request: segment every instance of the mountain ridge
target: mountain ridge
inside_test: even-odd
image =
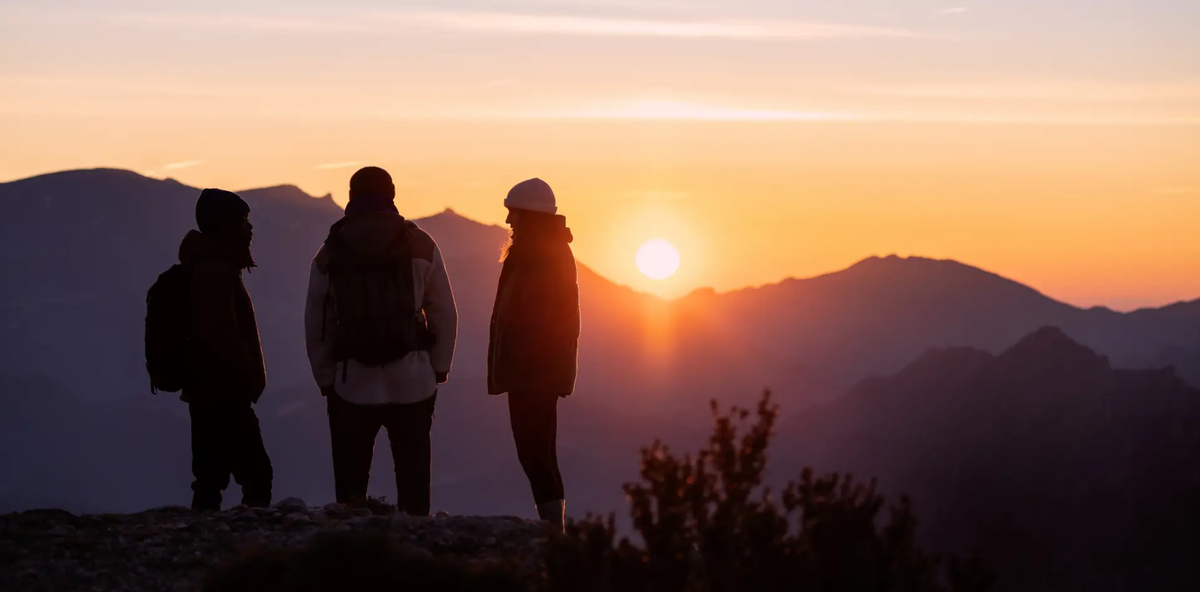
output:
[[[775,474],[793,475],[805,466],[875,477],[884,492],[911,494],[929,544],[942,548],[978,551],[1000,570],[1003,590],[1094,590],[1191,589],[1198,580],[1192,559],[1200,548],[1200,531],[1182,526],[1197,515],[1195,501],[1200,492],[1200,437],[1194,429],[1200,419],[1200,391],[1167,369],[1119,369],[1057,328],[1046,327],[1029,334],[997,355],[968,348],[931,349],[895,375],[862,381],[843,397],[796,412],[778,425],[780,456],[772,459]]]
[[[878,255],[829,274],[725,293],[701,290],[681,299],[666,300],[609,280],[580,261],[580,282],[585,311],[585,354],[596,339],[609,340],[606,363],[639,365],[643,371],[729,396],[739,383],[744,394],[761,387],[788,388],[800,399],[831,397],[867,376],[897,371],[929,347],[972,346],[994,352],[1038,327],[1054,324],[1124,366],[1178,365],[1188,379],[1200,384],[1200,300],[1128,313],[1074,307],[1000,275],[953,260]],[[140,321],[134,307],[152,277],[173,262],[180,237],[193,226],[192,207],[198,189],[116,168],[57,172],[0,186],[0,272],[19,279],[0,289],[0,314],[61,304],[63,321],[86,327],[90,315],[101,314],[130,327]],[[305,374],[299,315],[311,256],[342,211],[331,199],[314,198],[291,185],[242,191],[256,212],[255,255],[261,266],[246,277],[264,318],[269,366],[290,383]],[[463,350],[473,355],[481,355],[501,252],[508,235],[506,228],[474,221],[448,209],[415,221],[437,239],[459,296],[463,298]],[[685,366],[701,359],[721,367],[723,358],[745,368],[746,375],[717,385],[691,377]],[[103,365],[108,373],[121,368],[134,381],[134,352]],[[97,347],[112,357],[122,350],[98,344],[71,346],[76,360],[93,354]],[[10,317],[9,325],[37,331],[27,315]],[[36,364],[25,347],[13,354]],[[650,363],[665,356],[673,360],[673,366]],[[638,402],[658,406],[661,397]]]
[[[685,304],[693,299],[767,292],[806,284],[851,279],[862,276],[866,272],[877,274],[881,269],[891,274],[901,270],[908,271],[921,267],[962,273],[1005,284],[1014,289],[1022,290],[1074,309],[1084,311],[1105,311],[1120,315],[1179,308],[1197,308],[1196,314],[1200,317],[1200,297],[1190,300],[1182,300],[1156,307],[1144,307],[1128,311],[1118,311],[1103,305],[1083,307],[1050,297],[1036,288],[998,273],[951,258],[935,258],[916,255],[904,256],[889,254],[884,256],[872,255],[859,260],[846,267],[809,276],[790,276],[777,281],[720,291],[708,286],[701,286],[682,296],[667,299],[606,278],[615,284],[661,300]],[[173,178],[160,179],[147,176],[132,170],[113,167],[95,167],[50,172],[0,183],[0,187],[39,182],[73,181],[80,177],[91,175],[111,175],[122,181],[137,180],[170,184],[198,192],[201,188],[187,185]],[[307,193],[294,184],[283,183],[275,185],[237,190],[238,193],[262,198],[301,197],[313,203],[340,208],[332,200],[332,195],[316,196]],[[418,223],[455,225],[508,233],[503,227],[474,220],[448,207],[439,213],[415,219]],[[588,266],[593,273],[603,276]]]
[[[992,464],[1021,490],[1003,493],[1030,495],[1021,466],[1036,467],[1059,500],[1072,491],[1039,455],[1041,445],[1088,476],[1107,466],[1088,447],[1120,460],[1127,483],[1144,483],[1124,444],[1134,442],[1153,460],[1174,458],[1154,447],[1180,435],[1190,398],[1155,399],[1161,389],[1182,393],[1181,378],[1200,385],[1200,306],[1184,304],[1133,313],[1077,309],[1006,278],[955,261],[894,257],[872,258],[845,270],[765,289],[668,301],[613,283],[580,264],[579,284],[582,325],[577,392],[559,406],[559,452],[573,513],[609,513],[624,503],[620,483],[635,480],[638,447],[657,438],[690,448],[712,429],[707,402],[750,407],[766,386],[787,412],[776,467],[790,471],[799,461],[822,470],[851,470],[913,494],[935,535],[969,537],[954,525],[980,511],[956,483],[988,477]],[[0,295],[0,360],[0,441],[0,508],[17,510],[49,503],[84,511],[131,510],[187,501],[187,408],[170,396],[149,396],[141,341],[145,290],[174,259],[181,237],[193,226],[196,189],[120,170],[47,176],[40,183],[0,184]],[[325,403],[314,386],[304,346],[303,315],[312,256],[342,211],[330,200],[314,199],[287,185],[242,192],[256,212],[254,254],[260,266],[245,278],[257,310],[269,384],[257,408],[280,494],[328,500],[333,492]],[[460,319],[457,351],[450,382],[440,387],[433,435],[436,506],[460,514],[531,514],[527,484],[513,449],[504,399],[485,395],[488,331],[506,229],[470,220],[450,210],[416,221],[439,242],[451,277]],[[390,475],[389,447],[379,445],[373,475]],[[395,496],[391,478],[374,478],[371,494]],[[793,427],[790,417],[821,417],[832,419]],[[938,462],[912,464],[918,452]]]

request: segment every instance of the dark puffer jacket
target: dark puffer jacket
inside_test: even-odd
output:
[[[535,243],[515,243],[503,265],[491,322],[488,362],[488,386],[490,394],[521,392],[553,393],[563,397],[573,394],[577,375],[577,363],[580,326],[579,296],[576,263],[570,248],[571,235],[562,216],[547,216],[543,223],[551,226],[543,231],[548,237]]]
[[[179,257],[181,262],[192,267],[190,298],[190,355],[189,384],[183,389],[182,400],[189,402],[239,401],[257,402],[266,386],[266,374],[253,304],[244,284],[238,262],[246,257],[219,241],[194,230],[186,235],[180,247]]]

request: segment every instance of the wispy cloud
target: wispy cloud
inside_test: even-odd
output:
[[[959,15],[967,13],[970,9],[967,7],[949,7],[941,9],[938,13],[942,15]]]
[[[247,94],[228,89],[218,89],[206,88],[184,80],[161,82],[157,84],[148,84],[135,80],[118,79],[27,77],[2,77],[0,81],[0,86],[36,88],[65,89],[77,89],[89,91],[123,94],[138,94],[189,97],[218,98],[231,98]]]
[[[594,36],[634,36],[694,38],[759,39],[814,39],[872,37],[915,37],[919,34],[907,30],[870,26],[804,21],[702,20],[680,20],[522,14],[490,12],[437,12],[433,13],[394,13],[383,16],[394,22],[407,25],[468,32]]]
[[[792,109],[768,109],[709,105],[675,101],[636,101],[563,109],[540,109],[534,111],[477,113],[472,116],[487,119],[555,119],[578,120],[652,121],[731,122],[787,122],[904,123],[991,125],[1111,126],[1200,126],[1200,116],[1173,117],[1133,113],[1122,115],[1089,115],[1063,112],[1007,113],[983,111],[891,111],[885,110],[839,111]]]
[[[518,118],[531,119],[569,119],[691,121],[843,121],[858,119],[856,114],[819,111],[795,110],[771,110],[703,105],[689,102],[648,100],[563,110],[544,110],[513,115]]]
[[[1113,103],[1178,100],[1200,100],[1200,81],[1184,81],[1156,83],[1090,80],[999,80],[942,84],[918,84],[899,86],[858,88],[849,90],[873,95],[912,98],[949,99],[986,99],[1109,102]]]
[[[1156,192],[1160,194],[1171,195],[1200,195],[1200,186],[1169,186],[1158,188]]]
[[[154,170],[146,171],[145,174],[151,177],[158,177],[167,173],[171,172],[201,166],[207,162],[203,160],[192,160],[190,161],[184,161],[168,163],[162,165],[158,168]]]
[[[362,165],[362,161],[344,161],[342,162],[336,162],[319,164],[314,167],[317,170],[330,170],[350,168]]]
[[[801,20],[765,20],[718,18],[655,18],[479,11],[434,11],[395,10],[332,15],[286,16],[270,15],[151,12],[100,13],[80,11],[36,13],[36,20],[72,21],[81,24],[109,23],[113,25],[157,28],[243,30],[308,35],[372,35],[391,36],[414,30],[485,34],[586,36],[601,37],[657,37],[687,39],[772,40],[809,40],[855,38],[908,38],[927,37],[924,33],[898,28]]]

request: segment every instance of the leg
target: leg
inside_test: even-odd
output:
[[[192,468],[194,474],[192,508],[197,511],[215,511],[220,509],[224,489],[228,486],[230,474],[227,432],[229,423],[228,411],[222,404],[206,403],[193,403],[188,406],[191,423]]]
[[[554,395],[549,403],[546,413],[547,426],[546,435],[550,458],[549,464],[552,469],[554,491],[552,493],[555,499],[565,500],[565,491],[557,455],[557,404],[560,399],[557,395]]]
[[[519,459],[530,483],[536,504],[541,504],[564,499],[564,493],[556,456],[557,395],[542,393],[510,393],[508,397],[511,425]]]
[[[231,435],[233,441],[232,460],[231,466],[234,479],[242,488],[243,493],[242,504],[253,507],[266,507],[270,505],[272,494],[273,468],[263,442],[258,419],[251,405],[247,402],[237,408],[234,417],[234,431]]]
[[[345,401],[335,395],[330,395],[327,401],[334,469],[336,502],[345,504],[366,501],[375,438],[381,425],[378,412]]]
[[[409,405],[393,405],[387,411],[387,429],[393,457],[397,492],[397,510],[416,516],[427,516],[430,510],[431,450],[430,435],[436,400],[436,394],[428,400]]]

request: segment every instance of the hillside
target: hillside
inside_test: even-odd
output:
[[[680,305],[726,321],[726,329],[821,368],[829,380],[839,387],[849,387],[865,376],[896,372],[929,347],[967,346],[995,352],[1041,326],[1058,326],[1087,346],[1111,356],[1118,366],[1133,367],[1155,366],[1167,357],[1167,352],[1200,346],[1200,300],[1122,314],[1105,308],[1081,309],[1052,299],[1031,288],[1001,276],[954,261],[892,256],[866,259],[845,270],[806,279],[792,279],[777,284],[716,295],[700,293],[683,300]],[[1189,360],[1180,372],[1200,379],[1200,365],[1192,367]]]
[[[838,400],[797,413],[779,427],[781,454],[772,466],[781,474],[793,474],[803,466],[875,476],[886,491],[912,494],[928,541],[939,548],[981,551],[1005,576],[1004,590],[1087,590],[1186,589],[1200,581],[1193,559],[1200,550],[1200,431],[1200,393],[1167,370],[1122,370],[1057,329],[1048,327],[1026,337],[998,356],[968,348],[932,350],[894,376],[866,381]]]

